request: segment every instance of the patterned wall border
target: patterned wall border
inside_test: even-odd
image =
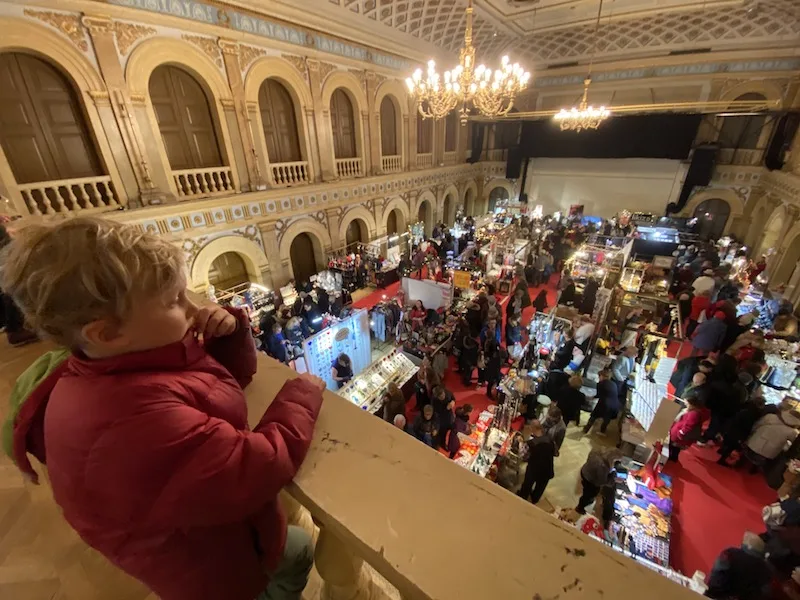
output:
[[[770,60],[696,64],[692,65],[677,65],[648,67],[595,73],[592,77],[593,82],[600,82],[693,75],[708,75],[724,73],[760,72],[771,71],[795,71],[800,69],[800,58],[787,58]],[[547,76],[534,78],[534,88],[558,86],[582,85],[585,75],[565,75],[563,76]]]
[[[195,0],[107,0],[112,4],[181,18],[212,25],[225,27],[270,39],[305,47],[312,47],[324,52],[406,72],[411,69],[412,64],[408,61],[396,56],[381,53],[363,46],[352,44],[320,33],[240,11],[220,8],[211,4]]]

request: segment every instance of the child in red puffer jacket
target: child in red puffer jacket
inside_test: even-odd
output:
[[[23,374],[13,399],[13,458],[22,471],[36,481],[27,453],[46,463],[56,502],[81,538],[164,600],[251,600],[257,598],[300,598],[313,562],[310,540],[300,528],[288,527],[278,501],[278,491],[292,480],[306,454],[321,405],[324,383],[306,375],[285,384],[253,431],[248,428],[244,389],[256,371],[256,353],[247,316],[241,311],[197,306],[187,295],[182,248],[131,226],[94,218],[76,218],[50,225],[31,225],[21,230],[4,255],[0,287],[18,303],[28,322],[41,333],[72,350],[38,371],[44,378],[35,385],[35,373]]]
[[[702,433],[702,426],[708,419],[710,414],[703,404],[700,396],[689,391],[684,398],[687,406],[678,416],[670,428],[669,437],[669,460],[677,462],[679,457],[680,451],[688,448],[699,440]]]

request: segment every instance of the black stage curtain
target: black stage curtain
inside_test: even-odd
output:
[[[471,155],[467,162],[470,163],[476,163],[480,161],[484,142],[485,133],[487,125],[483,123],[471,123],[468,125],[472,127],[471,150]]]
[[[613,116],[602,123],[597,130],[585,130],[578,133],[571,131],[561,131],[557,122],[552,119],[524,122],[520,145],[525,156],[532,158],[540,157],[555,158],[657,158],[684,160],[689,154],[702,118],[701,114],[655,114],[648,115]]]

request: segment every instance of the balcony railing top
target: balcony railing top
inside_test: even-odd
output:
[[[465,600],[551,598],[570,599],[646,597],[650,599],[692,600],[696,594],[626,558],[493,483],[475,475],[401,431],[330,392],[325,392],[325,399],[308,456],[288,492],[309,511],[316,521],[396,587],[404,599]],[[284,382],[297,373],[267,357],[261,357],[257,375],[246,391],[250,424],[255,425]]]

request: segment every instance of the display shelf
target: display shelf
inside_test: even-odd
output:
[[[416,375],[418,369],[409,358],[398,349],[394,349],[390,353],[374,362],[358,376],[338,391],[338,395],[347,399],[363,409],[373,413],[378,412],[382,406],[382,397],[389,383],[394,383],[400,388]]]
[[[354,377],[360,374],[371,364],[371,347],[368,311],[360,309],[343,319],[335,322],[318,333],[308,338],[303,342],[304,362],[304,369],[324,380],[329,390],[335,391],[339,389],[331,374],[333,362],[342,353],[347,354],[351,360]],[[302,365],[298,365],[297,370],[302,372]]]

